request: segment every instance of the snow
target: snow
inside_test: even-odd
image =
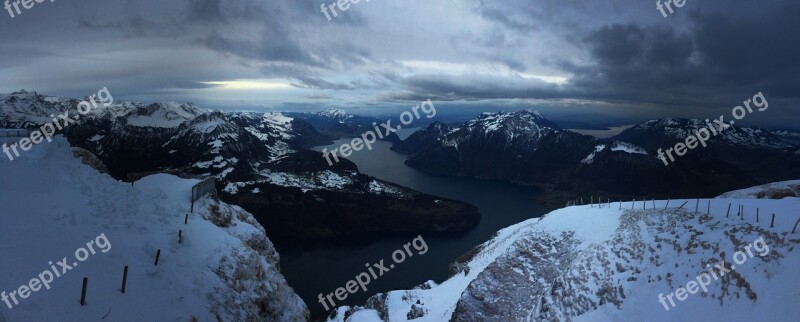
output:
[[[174,102],[167,102],[165,103],[159,103],[149,106],[143,106],[134,111],[132,111],[126,116],[127,124],[131,126],[142,127],[167,128],[175,128],[187,121],[191,120],[200,115],[208,112],[208,111],[197,107],[191,104],[181,104]],[[206,124],[206,127],[214,126],[214,124]],[[151,106],[156,106],[159,108],[151,109]]]
[[[646,155],[648,154],[644,148],[626,142],[618,141],[614,141],[610,146],[610,150],[613,152],[622,152],[632,154],[642,154]],[[585,157],[581,162],[586,164],[590,164],[594,162],[594,158],[596,154],[608,148],[608,145],[605,144],[595,145],[594,151]]]
[[[594,151],[585,157],[581,162],[586,164],[590,164],[593,163],[595,155],[606,148],[606,145],[602,144],[600,145],[595,146]]]
[[[754,187],[737,190],[722,194],[719,198],[765,198],[766,194],[760,192],[777,192],[779,196],[788,194],[792,196],[800,196],[800,180],[790,180],[786,181],[772,183]]]
[[[317,190],[321,189],[324,190],[343,191],[354,182],[354,178],[343,176],[329,170],[323,170],[325,171],[313,172],[302,175],[284,172],[276,172],[266,171],[261,174],[265,181],[276,185],[288,187],[299,187],[304,191]]]
[[[344,110],[335,108],[329,108],[328,110],[324,111],[318,112],[318,115],[331,118],[338,119],[339,119],[340,123],[344,121],[345,119],[352,118],[352,115],[347,114]]]
[[[426,313],[413,321],[450,321],[457,307],[464,310],[459,317],[477,321],[482,314],[507,311],[518,306],[534,310],[517,312],[515,317],[503,315],[509,321],[567,320],[582,321],[696,321],[719,320],[742,321],[792,321],[800,312],[796,303],[800,298],[800,279],[794,270],[800,263],[800,255],[792,251],[800,242],[796,236],[788,235],[799,216],[800,199],[791,197],[775,200],[753,198],[763,188],[785,187],[799,183],[791,181],[733,192],[716,199],[663,200],[628,202],[565,207],[549,213],[540,219],[531,219],[499,231],[497,235],[479,247],[476,255],[467,262],[469,269],[456,274],[440,284],[428,281],[429,288],[389,291],[382,307],[388,314],[388,321],[407,321],[413,307]],[[766,257],[753,257],[741,265],[736,265],[734,279],[712,281],[707,295],[695,294],[666,311],[657,299],[659,294],[669,294],[707,270],[702,264],[722,257],[730,264],[733,252],[764,236],[771,251]],[[378,311],[361,307],[340,307],[329,321],[381,321]],[[609,298],[607,283],[625,290],[618,305],[598,298],[600,293]],[[567,266],[556,272],[544,263],[568,257]],[[742,205],[746,214],[741,220],[734,211],[726,217],[729,204],[735,209]],[[545,240],[569,241],[556,249]],[[771,229],[767,214],[776,213],[775,227]],[[761,213],[761,221],[755,222],[756,207]],[[751,290],[758,296],[752,300],[745,290]],[[539,303],[548,303],[547,311],[540,308]],[[745,284],[739,285],[735,276],[740,276]],[[478,301],[479,306],[469,306],[470,301]],[[486,320],[493,320],[493,316],[482,316]],[[528,279],[514,279],[513,275],[524,277]],[[487,307],[487,311],[471,311]],[[355,313],[346,319],[346,313]]]
[[[460,295],[477,276],[481,272],[498,257],[502,255],[513,243],[536,223],[540,219],[531,219],[498,231],[494,238],[480,246],[482,250],[468,263],[469,273],[465,275],[460,273],[440,284],[428,282],[432,287],[428,289],[417,289],[406,291],[393,291],[388,293],[387,300],[389,308],[389,321],[408,321],[406,314],[417,300],[423,302],[430,311],[424,316],[412,321],[419,322],[430,322],[447,321],[452,314]],[[346,322],[374,322],[381,321],[375,310],[365,309],[356,311],[369,313],[361,315],[353,314]],[[337,309],[338,314],[328,321],[344,322],[344,313],[349,307],[345,306]]]
[[[631,154],[641,154],[648,155],[647,151],[643,148],[630,143],[619,141],[615,141],[611,147],[611,151],[620,151]]]
[[[286,116],[283,114],[279,112],[268,112],[263,115],[265,121],[269,122],[268,123],[285,125],[292,122],[293,118]]]
[[[274,265],[277,255],[260,227],[250,215],[237,207],[204,199],[196,203],[187,225],[183,224],[184,214],[189,212],[191,186],[199,181],[160,174],[145,177],[133,185],[115,180],[83,164],[73,156],[65,139],[57,135],[52,143],[37,145],[13,162],[0,159],[0,257],[7,259],[0,262],[0,291],[11,292],[48,268],[48,263],[66,256],[71,263],[76,249],[104,233],[112,248],[106,253],[98,252],[50,284],[52,289],[35,292],[10,310],[0,301],[0,313],[9,321],[97,321],[107,315],[109,321],[189,321],[193,316],[202,321],[216,321],[218,316],[227,321],[239,320],[258,311],[255,299],[262,298],[280,303],[280,310],[286,314],[281,318],[267,317],[272,320],[296,321],[304,320],[305,305],[288,287]],[[234,214],[226,227],[212,223],[214,206],[219,212]],[[88,276],[87,307],[78,305],[81,280]],[[122,272],[125,265],[130,267],[126,294],[119,292]],[[156,268],[153,262],[157,249],[162,249],[159,264]],[[265,242],[262,252],[248,246]],[[183,242],[178,244],[178,229],[183,230]],[[261,272],[251,276],[241,272]]]

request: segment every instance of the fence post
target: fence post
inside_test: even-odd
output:
[[[775,215],[773,212],[772,217],[770,228],[773,228],[774,227],[774,223]]]
[[[798,218],[798,220],[794,226],[793,230],[792,231],[793,235],[794,234],[798,225],[799,223],[800,225],[800,218]]]
[[[684,202],[678,209],[682,209],[688,202],[688,200]]]
[[[726,218],[730,217],[729,216],[730,208],[731,208],[731,204],[730,202],[726,213]]]
[[[183,243],[182,242],[182,230],[179,230],[179,244]]]
[[[657,208],[656,207],[655,200],[654,198],[652,199],[653,209]]]
[[[125,293],[127,281],[128,270],[128,266],[126,265],[124,268],[122,284],[121,291],[121,293]]]
[[[757,208],[757,214],[756,219],[757,217],[757,222],[759,222],[759,208]]]
[[[741,216],[740,219],[741,220],[745,219],[744,218],[744,206],[742,205],[739,207],[741,208],[740,215]]]
[[[694,212],[696,213],[698,211],[699,203],[699,199],[697,199],[696,202],[696,207]]]
[[[710,215],[710,199],[708,200],[707,211],[707,215]]]
[[[670,203],[670,198],[668,198],[668,200],[664,208],[665,211],[668,207],[669,201]]]
[[[185,217],[184,223],[187,224],[188,224],[188,214],[186,214]]]
[[[155,260],[155,266],[157,266],[159,261],[161,250],[159,249],[158,248],[157,253]]]
[[[85,297],[86,299],[86,293],[87,289],[88,279],[89,278],[85,277],[83,279],[82,291],[81,294],[81,298],[80,302],[81,306],[85,306],[86,304]]]

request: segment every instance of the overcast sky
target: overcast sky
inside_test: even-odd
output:
[[[355,112],[391,111],[429,98],[452,111],[538,109],[545,113],[645,118],[672,116],[713,118],[763,90],[771,108],[746,119],[761,125],[792,126],[800,119],[800,5],[797,1],[691,0],[665,19],[651,0],[521,0],[471,1],[363,0],[328,20],[319,8],[323,1],[289,0],[54,0],[44,0],[11,19],[7,11],[0,12],[0,92],[11,92],[23,88],[53,95],[83,97],[106,85],[117,99],[190,101],[211,109],[284,110],[319,110],[334,106]]]

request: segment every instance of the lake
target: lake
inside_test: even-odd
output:
[[[429,251],[419,256],[412,246],[411,250],[414,255],[369,284],[367,292],[360,291],[350,295],[341,303],[337,300],[336,305],[363,305],[366,299],[377,293],[400,289],[408,289],[430,280],[441,282],[449,277],[448,266],[458,257],[491,238],[498,230],[530,218],[539,217],[545,213],[545,207],[535,201],[538,189],[503,182],[466,178],[460,178],[429,175],[408,167],[404,163],[406,156],[390,150],[391,142],[377,142],[371,151],[365,150],[353,153],[348,159],[357,164],[360,172],[426,193],[473,204],[479,208],[482,218],[479,225],[464,233],[444,235],[422,234]],[[366,270],[366,263],[372,264],[384,259],[387,267],[392,261],[391,256],[393,252],[412,240],[416,235],[389,237],[376,241],[353,244],[304,244],[283,242],[275,245],[281,257],[281,271],[289,283],[307,304],[314,318],[329,314],[318,301],[318,293],[328,294]],[[350,140],[341,139],[328,146],[314,148],[314,150],[337,147]],[[411,131],[398,133],[404,139]]]

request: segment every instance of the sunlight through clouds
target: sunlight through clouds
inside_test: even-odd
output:
[[[266,89],[282,89],[291,88],[291,84],[272,80],[254,79],[248,80],[238,80],[216,81],[205,81],[200,83],[211,85],[218,89],[233,90],[243,90]]]

